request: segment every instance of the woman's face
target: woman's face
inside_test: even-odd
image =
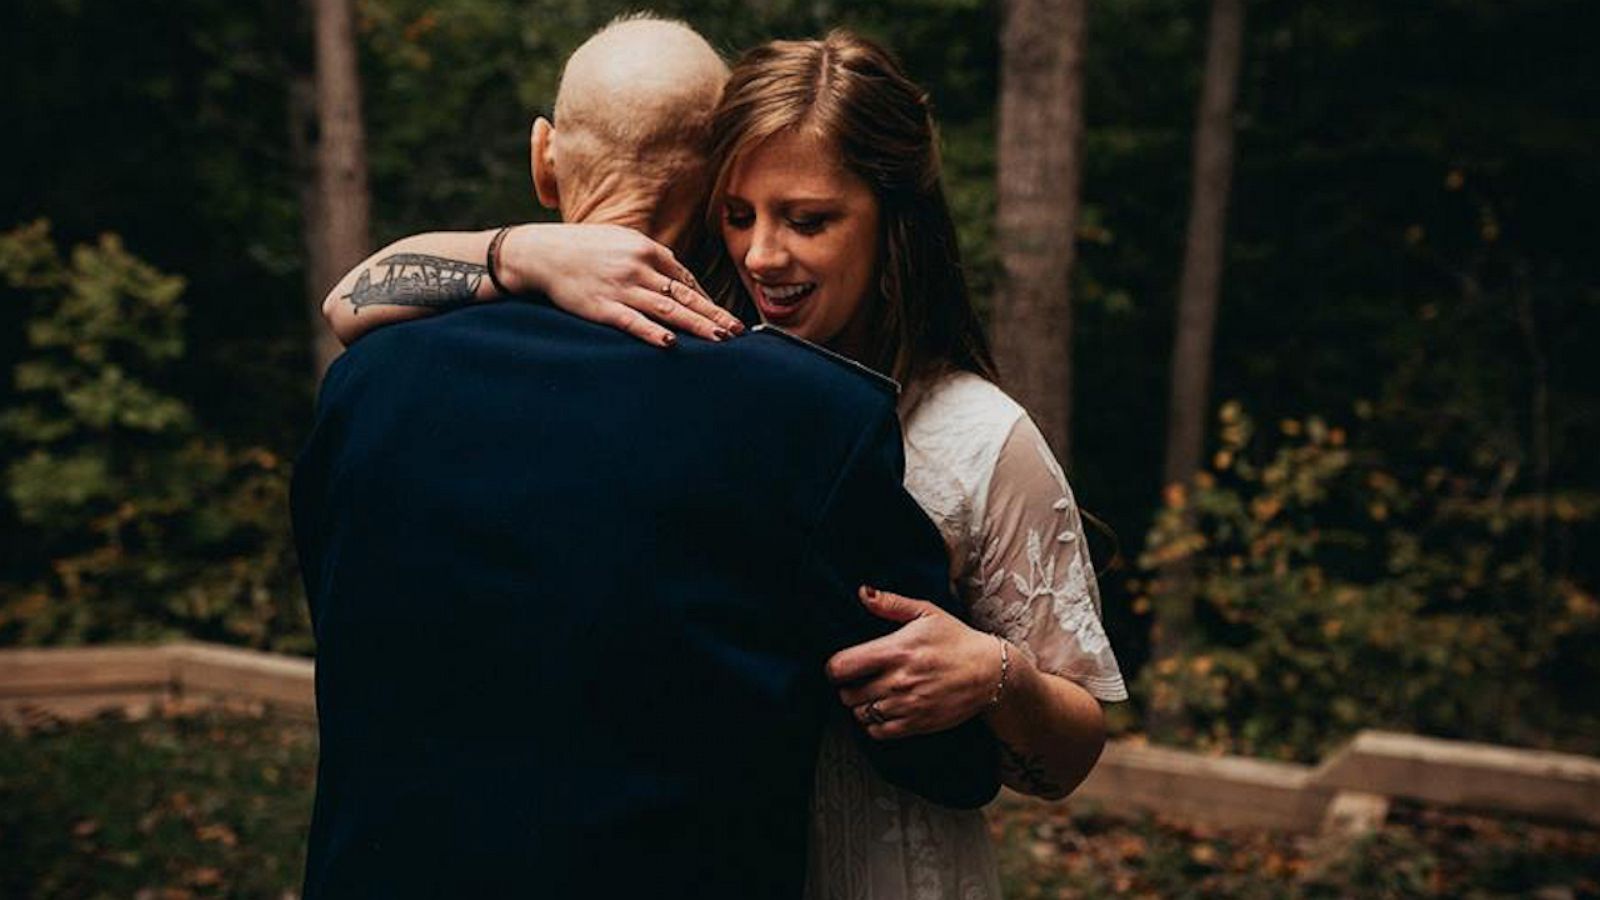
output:
[[[817,137],[786,130],[766,140],[738,156],[731,171],[721,216],[723,241],[763,320],[804,338],[856,357],[865,345],[866,311],[876,291],[880,209],[867,182],[845,169],[833,145]]]

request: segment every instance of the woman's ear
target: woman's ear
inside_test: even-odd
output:
[[[559,187],[555,173],[554,126],[547,118],[540,116],[534,121],[530,137],[530,166],[536,200],[544,207],[560,211]]]

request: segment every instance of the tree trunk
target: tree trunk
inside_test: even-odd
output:
[[[305,213],[314,226],[306,229],[309,260],[308,302],[312,328],[312,355],[318,380],[341,349],[320,314],[321,299],[342,274],[364,258],[370,250],[369,193],[351,0],[312,0],[315,55],[315,92],[318,128],[315,148],[316,194]]]
[[[1212,0],[1203,85],[1195,127],[1191,203],[1173,346],[1164,484],[1187,486],[1200,468],[1206,430],[1215,325],[1220,290],[1228,202],[1233,168],[1233,121],[1243,37],[1243,0]],[[1157,611],[1152,651],[1156,661],[1181,653],[1193,633],[1193,567],[1181,561],[1160,574],[1164,583],[1163,600]],[[1173,723],[1152,711],[1151,731]]]
[[[1069,458],[1072,386],[1072,319],[1069,289],[1079,211],[1080,151],[1084,124],[1081,74],[1087,24],[1085,0],[1005,0],[1003,5],[997,187],[997,236],[1002,278],[991,324],[997,360],[1009,389],[1033,415],[1044,435],[1063,462]]]
[[[1233,120],[1243,32],[1243,0],[1213,0],[1203,86],[1195,130],[1191,206],[1175,330],[1164,481],[1168,484],[1186,483],[1200,467],[1207,415],[1216,315],[1220,291],[1227,209],[1233,166]]]
[[[327,261],[326,243],[322,236],[324,222],[317,172],[315,137],[317,126],[315,84],[311,72],[297,71],[291,77],[288,98],[288,119],[291,156],[296,175],[301,225],[306,257],[304,285],[310,337],[309,345],[314,374],[318,380],[341,348],[320,312],[320,303],[325,294],[332,267]]]

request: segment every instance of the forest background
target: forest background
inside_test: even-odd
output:
[[[1115,725],[1188,745],[1307,760],[1360,727],[1376,726],[1593,753],[1600,749],[1597,518],[1600,513],[1599,253],[1600,167],[1600,59],[1588,44],[1600,17],[1586,0],[1342,2],[1250,0],[1242,26],[1226,224],[1207,233],[1224,238],[1200,472],[1167,478],[1169,396],[1190,223],[1196,119],[1213,4],[1194,0],[1124,0],[1088,5],[1081,75],[1080,204],[1057,225],[1069,242],[1071,341],[1048,361],[1070,372],[1070,442],[1059,441],[1079,502],[1110,527],[1094,538],[1112,643],[1138,688]],[[287,527],[286,488],[293,456],[308,427],[316,377],[307,299],[326,290],[309,259],[320,219],[310,7],[265,0],[23,0],[0,39],[8,176],[0,181],[0,370],[5,500],[0,505],[0,645],[156,640],[181,635],[299,653],[312,651]],[[550,102],[565,54],[625,5],[571,0],[359,0],[354,27],[370,188],[370,247],[412,232],[543,219],[528,189],[526,127]],[[1005,315],[1014,246],[997,238],[997,133],[1005,64],[1001,5],[976,0],[874,2],[658,3],[728,50],[846,25],[886,41],[930,92],[943,129],[946,177],[973,285],[985,311]]]

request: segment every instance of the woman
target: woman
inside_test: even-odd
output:
[[[1089,772],[1104,742],[1100,701],[1124,699],[1123,682],[1099,621],[1097,589],[1072,494],[1040,433],[1020,407],[996,387],[992,357],[966,291],[951,217],[941,188],[936,138],[926,98],[878,45],[836,31],[821,41],[773,42],[749,52],[734,68],[713,122],[714,185],[707,219],[724,250],[707,281],[731,304],[898,379],[907,386],[901,406],[907,461],[906,485],[940,529],[951,552],[951,577],[970,606],[974,629],[920,601],[865,589],[862,599],[876,614],[907,623],[886,638],[840,652],[828,664],[844,706],[879,740],[935,731],[983,714],[1001,743],[1006,784],[1034,796],[1063,797]],[[939,808],[878,778],[840,725],[825,738],[817,772],[808,892],[815,897],[994,897],[1000,895],[992,850],[982,814]],[[590,306],[581,315],[620,323],[606,309]],[[366,316],[362,328],[380,324],[382,316]]]

